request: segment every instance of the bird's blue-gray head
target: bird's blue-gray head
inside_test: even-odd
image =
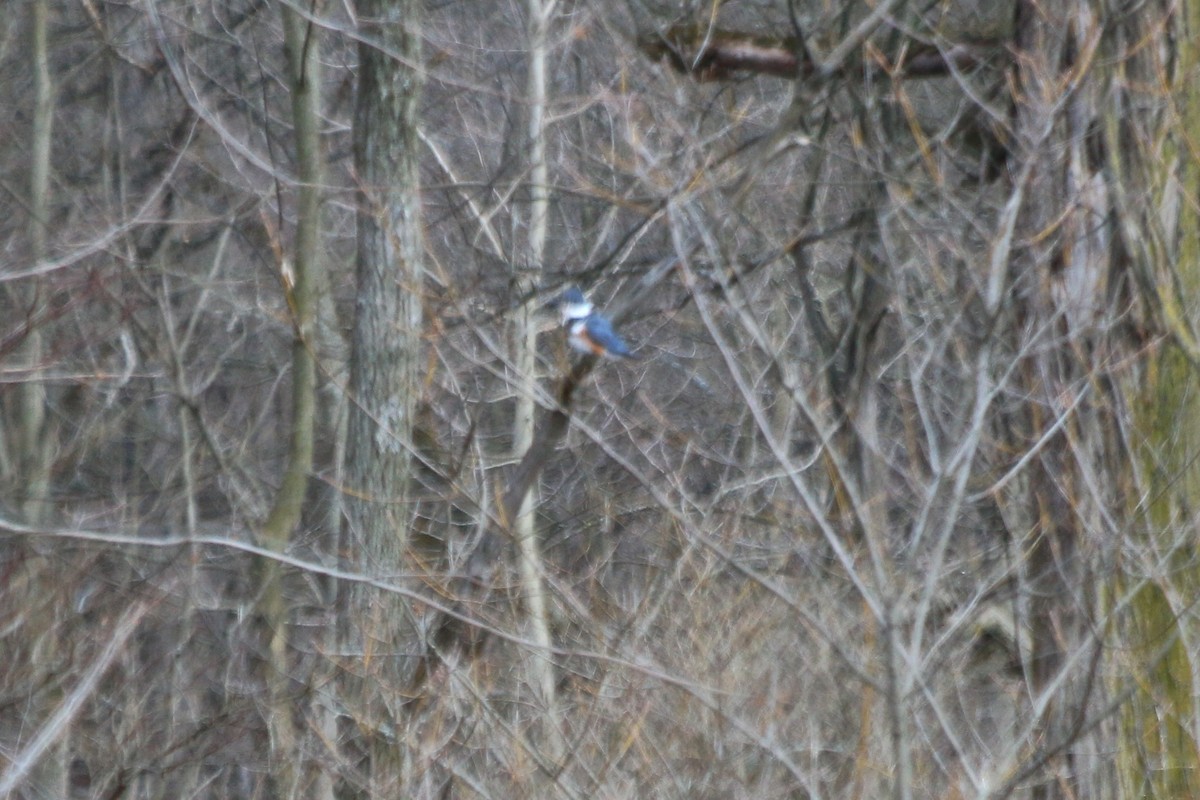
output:
[[[585,297],[580,288],[574,285],[564,292],[561,303],[561,311],[564,324],[576,320],[585,319],[593,313],[594,307]]]

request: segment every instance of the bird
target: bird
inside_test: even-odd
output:
[[[635,359],[636,357],[622,338],[616,333],[610,320],[597,312],[578,287],[571,287],[562,295],[561,306],[563,325],[567,333],[568,343],[578,351],[616,359]]]

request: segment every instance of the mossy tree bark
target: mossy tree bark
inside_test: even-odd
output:
[[[1126,390],[1136,435],[1133,469],[1137,489],[1131,500],[1131,535],[1140,538],[1147,563],[1123,565],[1123,588],[1135,591],[1125,632],[1130,676],[1138,688],[1123,715],[1119,769],[1123,796],[1179,799],[1200,796],[1200,755],[1195,696],[1200,671],[1194,603],[1200,584],[1193,519],[1200,490],[1200,379],[1200,351],[1196,339],[1196,298],[1200,296],[1200,218],[1194,201],[1200,191],[1200,155],[1193,135],[1200,125],[1200,90],[1196,75],[1200,64],[1200,2],[1187,0],[1170,20],[1174,50],[1159,69],[1123,72],[1113,77],[1118,88],[1131,78],[1160,79],[1169,104],[1156,129],[1120,138],[1123,104],[1115,104],[1106,123],[1113,141],[1138,142],[1139,147],[1111,148],[1113,171],[1133,189],[1139,187],[1150,202],[1121,208],[1131,257],[1165,333],[1165,341]]]
[[[301,520],[313,461],[316,396],[316,365],[314,352],[317,284],[321,283],[320,228],[322,161],[320,146],[320,53],[318,27],[285,5],[282,11],[299,180],[294,251],[279,264],[293,322],[291,409],[288,458],[284,476],[263,529],[263,540],[272,550],[284,551]],[[297,796],[301,759],[297,758],[297,731],[289,688],[289,615],[278,561],[263,562],[262,614],[268,640],[267,684],[270,694],[268,726],[271,732],[272,758],[280,796]]]
[[[46,281],[35,279],[30,283],[7,289],[15,295],[13,304],[25,316],[24,337],[17,351],[17,362],[27,373],[18,389],[14,431],[9,446],[14,454],[12,478],[20,488],[20,508],[25,523],[36,526],[47,521],[54,433],[47,416],[47,395],[41,372],[45,346],[41,329],[47,308]],[[31,54],[34,94],[29,147],[30,160],[28,213],[29,254],[31,263],[40,264],[49,257],[50,173],[55,91],[48,55],[50,2],[38,0],[29,6],[32,13]],[[49,747],[33,769],[30,782],[31,797],[39,798],[65,797],[68,787],[68,749],[65,737]],[[36,650],[39,670],[50,678],[63,669],[64,652],[54,634],[54,604],[35,604],[40,619],[33,627],[44,632]],[[39,557],[29,563],[40,596],[54,597],[57,577],[48,562]],[[60,701],[61,693],[56,687],[40,693],[34,706],[47,711]]]

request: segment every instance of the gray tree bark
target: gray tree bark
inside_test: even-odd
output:
[[[409,534],[414,414],[418,402],[423,280],[417,123],[416,117],[421,85],[420,4],[412,0],[370,0],[357,5],[359,28],[357,98],[353,124],[354,165],[357,181],[357,292],[351,350],[347,467],[348,546],[363,572],[394,582],[404,565]],[[366,588],[357,590],[354,605],[365,664],[360,710],[370,741],[372,788],[379,793],[394,790],[402,761],[395,732],[400,729],[405,687],[419,660],[419,645],[407,605],[394,597]]]
[[[528,223],[528,273],[533,284],[537,282],[545,256],[550,196],[545,124],[548,97],[547,58],[549,28],[556,4],[555,0],[529,0],[529,75],[528,79],[530,188],[531,199]],[[559,758],[563,749],[555,684],[554,666],[549,653],[551,642],[544,567],[536,526],[537,488],[535,482],[521,504],[514,530],[518,548],[520,572],[530,634],[542,650],[529,658],[531,680],[543,705],[543,732],[552,757]],[[534,441],[535,427],[535,393],[537,389],[536,352],[537,324],[536,311],[531,300],[518,316],[514,332],[515,358],[520,386],[514,430],[514,453],[519,458],[527,452]]]

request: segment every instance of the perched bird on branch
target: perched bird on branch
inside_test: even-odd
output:
[[[572,287],[564,293],[560,303],[563,325],[567,333],[569,344],[576,350],[609,358],[632,359],[636,358],[623,340],[616,332],[608,319],[595,311],[593,304],[587,300],[579,287]]]

